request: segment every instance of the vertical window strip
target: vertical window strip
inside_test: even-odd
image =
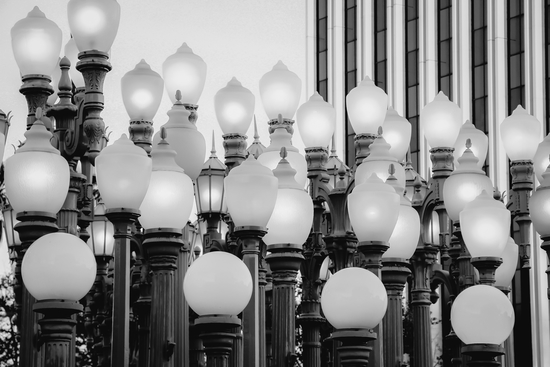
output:
[[[410,147],[411,151],[411,161],[415,170],[419,170],[419,154],[420,148],[419,125],[419,107],[418,102],[419,98],[419,44],[418,40],[419,32],[419,23],[418,0],[409,0],[406,4],[405,30],[406,50],[406,60],[405,64],[406,76],[406,83],[405,98],[406,102],[405,111],[405,117],[408,119],[412,126],[411,143]]]
[[[316,3],[316,20],[317,40],[316,59],[317,73],[316,77],[317,77],[316,87],[317,91],[327,102],[328,98],[328,21],[328,11],[327,0],[318,0]]]
[[[545,58],[546,80],[545,86],[546,90],[546,115],[545,128],[546,126],[545,134],[550,134],[550,0],[546,0],[545,13]]]
[[[508,114],[511,114],[516,108],[519,105],[525,106],[525,69],[524,52],[525,48],[524,41],[524,11],[523,0],[507,0],[507,12],[508,54]]]
[[[387,92],[387,41],[386,43],[387,35],[387,11],[386,0],[374,0],[374,71],[375,75],[372,78],[377,86]]]
[[[452,61],[453,57],[452,52],[452,0],[438,0],[438,7],[437,31],[438,57],[438,90],[444,93],[452,100],[452,94],[453,86],[452,77],[453,65]]]
[[[346,0],[344,3],[344,26],[345,30],[344,39],[345,43],[344,50],[345,53],[344,58],[344,71],[345,90],[346,96],[357,84],[357,7],[356,0]],[[352,127],[346,110],[345,116],[346,122],[346,164],[351,167],[354,165],[355,159],[355,150],[354,141],[355,133]]]

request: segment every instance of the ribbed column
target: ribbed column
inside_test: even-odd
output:
[[[467,362],[467,366],[472,367],[498,367],[502,364],[495,359],[500,356],[504,354],[504,348],[498,345],[488,344],[472,344],[466,345],[462,348],[462,353],[472,358]]]
[[[189,309],[188,304],[183,293],[183,281],[187,270],[189,266],[189,259],[190,245],[187,240],[180,248],[177,261],[177,268],[175,272],[176,276],[176,297],[175,318],[176,322],[175,327],[175,341],[176,345],[174,359],[174,366],[189,366],[190,355],[189,350]]]
[[[259,339],[259,350],[260,362],[259,367],[267,367],[267,356],[266,329],[266,298],[265,291],[267,283],[266,277],[267,273],[267,266],[265,261],[265,246],[262,242],[261,247],[264,247],[260,252],[258,275],[258,299],[260,307],[259,308]]]
[[[319,283],[315,280],[311,280],[306,278],[302,278],[302,301],[301,305],[302,311],[298,321],[302,325],[303,339],[303,350],[302,354],[303,358],[304,366],[313,367],[321,367],[321,350],[320,329],[325,320],[321,315],[319,291]]]
[[[337,329],[332,334],[332,338],[340,342],[340,345],[337,350],[342,367],[367,367],[369,364],[369,357],[372,349],[369,345],[376,340],[376,334],[366,329]]]
[[[229,367],[230,355],[233,345],[233,341],[235,334],[230,331],[239,325],[240,321],[236,316],[222,315],[216,315],[212,316],[202,316],[198,317],[195,323],[200,332],[200,337],[203,343],[205,349],[207,360],[207,367]]]

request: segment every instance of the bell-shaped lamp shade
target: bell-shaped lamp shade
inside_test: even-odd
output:
[[[464,208],[466,204],[472,201],[480,195],[482,191],[492,192],[493,188],[491,180],[478,166],[478,160],[471,149],[466,149],[463,154],[459,159],[452,174],[447,179],[443,187],[443,198],[447,212],[452,221],[458,221],[460,213]]]
[[[70,0],[68,4],[68,17],[70,30],[73,37],[80,52],[95,50],[103,52],[108,52],[111,48],[118,30],[120,19],[120,6],[116,0]]]
[[[538,181],[542,183],[543,179],[543,175],[546,170],[550,164],[550,134],[548,134],[538,146],[535,155],[533,159],[534,166],[534,170]]]
[[[152,121],[160,105],[162,97],[164,82],[158,73],[154,72],[146,62],[142,59],[135,68],[124,75],[121,80],[121,85],[123,101],[126,110],[132,121]]]
[[[291,141],[292,135],[282,128],[277,128],[270,136],[271,143],[258,158],[258,162],[259,162],[271,170],[274,170],[277,166],[280,160],[280,151],[282,147],[286,148],[288,154],[286,159],[290,162],[291,166],[297,171],[295,178],[298,183],[301,187],[305,187],[307,179],[307,163],[305,157],[297,151],[299,150],[293,146]]]
[[[38,300],[57,299],[72,301],[78,301],[86,295],[93,285],[96,275],[96,263],[94,255],[88,246],[79,237],[66,233],[59,232],[45,235],[36,240],[25,253],[21,269],[23,281],[30,294]]]
[[[198,131],[196,126],[189,121],[189,113],[181,102],[177,101],[168,113],[169,119],[162,127],[166,128],[167,136],[167,140],[171,147],[177,152],[176,159],[177,164],[184,169],[184,172],[194,181],[199,175],[205,160],[206,150],[206,142],[203,135]],[[160,134],[158,131],[153,138],[153,144],[157,144],[160,140]]]
[[[405,118],[401,116],[390,106],[387,111],[385,119],[382,126],[383,126],[384,138],[390,146],[389,152],[398,162],[402,162],[404,160],[410,144],[412,129],[410,122]]]
[[[429,144],[432,148],[447,147],[453,147],[456,141],[463,123],[463,116],[462,111],[457,104],[451,102],[443,92],[439,92],[432,102],[426,105],[421,112],[420,117],[420,122],[423,127],[425,136]]]
[[[62,40],[62,33],[60,28],[52,21],[46,18],[44,13],[36,6],[28,13],[27,17],[20,20],[12,27],[11,32],[12,48],[14,56],[22,76],[33,74],[38,74],[51,76],[59,58]]]
[[[399,216],[389,241],[389,249],[381,256],[384,258],[393,258],[410,259],[414,253],[418,244],[420,233],[420,218],[418,212],[413,208],[409,199],[404,196],[404,188],[399,186],[398,181],[392,179],[385,182],[393,186],[400,199]]]
[[[227,86],[219,90],[214,97],[214,104],[216,116],[219,124],[224,134],[230,134],[234,133],[244,135],[247,133],[253,118],[255,105],[255,98],[251,91],[243,86],[234,76],[228,83]]]
[[[387,306],[387,296],[385,287],[379,278],[368,270],[356,267],[349,267],[341,270],[330,276],[322,291],[321,298],[321,307],[326,318],[333,327],[337,329],[356,328],[367,329],[371,329],[375,327],[380,323],[386,312]]]
[[[267,244],[269,249],[269,245],[280,244],[291,244],[302,245],[306,241],[311,229],[313,218],[313,203],[307,192],[298,184],[294,178],[296,172],[291,166],[287,160],[283,158],[273,172],[278,181],[278,192],[275,207],[267,225],[268,233],[263,237],[263,241]]]
[[[500,345],[507,339],[513,329],[515,318],[514,311],[510,301],[503,292],[494,287],[486,285],[476,285],[466,289],[459,294],[453,303],[451,310],[451,323],[455,332],[462,342],[466,344],[487,344]]]
[[[58,87],[61,76],[61,71],[59,63],[62,60],[59,57],[58,62],[52,71],[51,78],[51,85],[54,91],[48,98],[46,104],[50,106],[53,106],[56,102],[58,98],[58,94],[59,90]]]
[[[351,124],[356,134],[376,134],[379,127],[383,125],[387,111],[388,105],[388,96],[381,88],[377,87],[371,79],[367,76],[359,85],[351,90],[346,97],[346,107]]]
[[[93,252],[95,256],[113,256],[114,245],[115,241],[114,236],[114,225],[105,217],[105,205],[102,203],[98,203],[94,209],[94,216],[89,228],[90,237],[87,242],[88,245]]]
[[[504,119],[500,126],[500,130],[501,140],[507,155],[511,161],[524,160],[532,160],[534,157],[541,138],[542,129],[541,124],[535,117],[530,115],[521,105],[518,105],[511,115]]]
[[[269,119],[276,119],[280,113],[283,118],[289,119],[293,118],[298,106],[301,93],[301,81],[299,77],[286,66],[283,62],[279,60],[272,70],[263,75],[259,82],[260,94],[264,109]]]
[[[228,210],[236,226],[253,226],[266,227],[275,206],[278,189],[278,180],[273,174],[271,170],[264,166],[250,155],[247,159],[237,167],[232,169],[224,181],[225,194]]]
[[[352,193],[348,197],[348,209],[350,220],[356,235],[359,241],[377,241],[388,242],[398,220],[400,204],[400,197],[391,186],[383,182],[374,173],[368,180],[354,188]]]
[[[149,187],[140,208],[141,213],[140,222],[144,229],[165,228],[171,228],[180,229],[185,227],[192,210],[194,197],[193,192],[193,184],[191,180],[184,172],[184,171],[175,161],[176,153],[163,138],[155,147],[151,153],[153,167]]]
[[[543,179],[540,186],[534,191],[529,202],[529,210],[534,228],[542,237],[546,237],[550,235],[550,170],[547,170],[543,175]]]
[[[299,132],[303,142],[306,147],[321,147],[326,148],[329,144],[335,129],[336,121],[336,111],[332,105],[324,101],[322,96],[315,92],[308,101],[300,106],[297,111],[297,123]]]
[[[496,269],[495,274],[495,281],[494,286],[499,287],[509,287],[512,281],[516,271],[518,260],[518,256],[519,250],[517,245],[514,241],[510,236],[501,257],[503,261],[501,265]]]
[[[185,43],[176,52],[167,58],[163,64],[163,78],[165,82],[165,89],[173,104],[177,102],[175,97],[177,89],[181,92],[182,96],[181,100],[183,103],[196,105],[202,93],[205,84],[207,67],[203,59],[199,56],[193,53],[192,49]]]
[[[401,187],[405,187],[406,181],[405,170],[403,166],[399,164],[396,158],[390,154],[390,146],[381,134],[370,146],[370,153],[357,168],[355,176],[356,183],[360,184],[364,182],[374,173],[384,182],[389,176],[389,171],[390,165],[393,165],[395,170],[394,176],[396,177],[398,182]]]
[[[501,257],[508,241],[510,225],[510,214],[503,203],[493,198],[485,191],[483,191],[477,198],[465,205],[459,216],[464,241],[472,257]]]
[[[85,86],[84,78],[81,72],[76,69],[76,66],[79,60],[78,57],[79,51],[76,45],[74,38],[71,38],[67,43],[64,48],[65,56],[69,59],[71,66],[69,70],[69,74],[72,81],[76,88],[81,88]]]
[[[188,269],[184,279],[184,293],[189,305],[199,316],[208,315],[231,315],[235,316],[242,312],[248,303],[252,294],[253,284],[250,272],[246,266],[238,257],[226,252],[218,251],[205,254],[197,258]]]
[[[148,189],[152,168],[152,163],[144,150],[136,146],[123,134],[120,138],[111,145],[103,149],[96,159],[96,171],[98,187],[105,205],[107,209],[122,208],[139,209]]]
[[[26,211],[38,211],[56,214],[61,208],[67,195],[69,187],[70,170],[67,161],[60,155],[59,151],[52,146],[50,142],[52,135],[46,128],[42,122],[37,120],[29,130],[25,132],[26,142],[16,153],[5,161],[5,182],[6,194],[15,212],[20,213]],[[37,111],[37,116],[42,113]]]
[[[456,141],[454,145],[454,150],[453,154],[455,163],[460,158],[466,149],[466,143],[469,138],[471,142],[471,149],[473,153],[478,159],[477,165],[481,169],[485,163],[488,147],[488,138],[486,134],[477,128],[468,120],[461,127]]]

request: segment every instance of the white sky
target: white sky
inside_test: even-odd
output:
[[[142,58],[157,72],[162,75],[162,62],[185,42],[200,56],[204,59],[207,65],[207,77],[204,91],[199,101],[199,118],[196,125],[205,138],[210,151],[212,130],[215,131],[218,155],[223,161],[222,133],[215,119],[213,96],[220,89],[234,76],[256,96],[256,115],[263,144],[268,146],[267,117],[260,101],[258,81],[280,59],[302,79],[302,94],[300,105],[306,101],[304,89],[306,61],[305,48],[305,1],[287,0],[118,0],[121,7],[121,19],[118,33],[111,51],[111,62],[113,69],[107,76],[104,89],[106,105],[102,116],[111,133],[111,143],[127,131],[129,119],[123,106],[120,88],[120,79],[127,72],[133,69]],[[14,116],[6,144],[5,159],[14,153],[11,145],[23,139],[27,111],[25,99],[18,91],[21,84],[18,68],[12,55],[10,28],[36,5],[61,28],[63,35],[63,47],[70,37],[66,11],[67,1],[35,0],[0,0],[0,11],[0,108],[6,113],[11,110]],[[172,105],[165,92],[161,105],[154,119],[154,126],[158,128],[167,121],[166,113]],[[0,271],[7,255],[4,243],[0,247]],[[303,150],[299,133],[295,128],[294,145]],[[248,134],[250,144],[253,138],[252,124]]]

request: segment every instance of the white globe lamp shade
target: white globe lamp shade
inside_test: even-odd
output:
[[[185,43],[176,51],[176,53],[168,57],[163,64],[163,78],[165,82],[165,88],[167,93],[173,104],[176,103],[176,91],[179,90],[182,95],[181,100],[183,103],[196,105],[201,95],[204,88],[206,77],[207,65],[201,57],[193,53],[192,49]]]
[[[548,169],[543,175],[543,180],[533,193],[529,202],[529,210],[534,229],[543,237],[550,235],[550,172]]]
[[[232,219],[236,226],[253,226],[266,227],[275,206],[278,189],[278,180],[269,169],[254,159],[251,154],[247,159],[237,167],[231,170],[224,181],[225,198],[227,202],[227,207]]]
[[[197,258],[188,269],[185,276],[183,288],[186,299],[190,306],[199,316],[210,315],[231,315],[235,316],[241,313],[249,302],[253,287],[252,278],[246,265],[237,257],[229,253],[218,251],[205,254]]]
[[[142,59],[135,68],[124,75],[121,80],[122,97],[125,108],[132,121],[152,121],[160,105],[162,97],[164,82],[158,73],[154,72],[146,62]]]
[[[306,103],[302,104],[298,109],[296,117],[299,132],[303,142],[306,147],[320,147],[327,148],[334,133],[336,122],[336,111],[332,105],[324,101],[322,96],[315,92]]]
[[[471,142],[471,149],[473,153],[478,159],[477,165],[481,169],[485,163],[488,147],[488,138],[486,134],[477,128],[468,120],[461,127],[456,141],[454,145],[455,150],[453,151],[454,161],[457,162],[466,149],[466,143],[469,138]]]
[[[70,172],[68,163],[50,143],[52,135],[46,128],[42,122],[37,120],[30,129],[25,132],[26,142],[16,153],[5,161],[5,185],[6,193],[15,213],[35,211],[56,214],[61,208],[66,198],[69,188]],[[38,117],[43,112],[36,112]]]
[[[237,134],[246,135],[253,118],[255,105],[255,98],[251,91],[243,86],[234,76],[224,88],[220,89],[214,96],[214,106],[217,119],[220,126],[224,134]]]
[[[88,246],[79,238],[70,234],[59,232],[42,236],[33,243],[26,252],[23,260],[21,269],[23,281],[29,292],[36,300],[59,299],[71,301],[78,301],[86,295],[93,285],[96,275],[96,263],[94,255]]]
[[[387,296],[385,287],[379,278],[371,272],[365,269],[354,267],[343,269],[330,276],[323,288],[321,296],[321,307],[326,318],[333,327],[337,329],[357,328],[366,329],[371,329],[375,327],[380,323],[386,312],[387,306]]]
[[[420,122],[423,128],[425,136],[429,145],[433,148],[447,147],[449,148],[453,147],[456,141],[463,123],[463,118],[462,111],[457,104],[451,102],[443,92],[439,92],[432,102],[426,105],[420,113]]]
[[[103,149],[96,159],[96,171],[98,188],[101,193],[103,201],[107,209],[121,208],[136,209],[140,207],[148,188],[152,170],[152,163],[144,150],[136,146],[123,134],[120,138],[111,145]]]
[[[68,17],[70,30],[73,37],[80,52],[95,50],[103,52],[108,52],[111,48],[117,33],[120,21],[120,6],[116,0],[71,0],[68,4]]]
[[[510,214],[503,203],[492,198],[486,191],[483,191],[477,198],[465,205],[459,216],[464,241],[472,257],[501,257],[508,241],[510,224]]]
[[[501,256],[503,261],[501,265],[496,269],[495,274],[495,280],[494,287],[509,287],[512,281],[515,274],[518,262],[518,257],[519,249],[513,238],[509,237],[504,251]]]
[[[541,124],[535,117],[530,115],[521,105],[518,105],[511,115],[504,119],[500,126],[500,130],[501,140],[507,155],[511,161],[526,160],[533,160],[541,138],[542,129]]]
[[[400,203],[400,197],[391,186],[383,182],[374,173],[368,180],[363,183],[356,186],[348,197],[348,211],[351,223],[355,233],[359,241],[377,241],[388,242],[398,220]]]
[[[382,126],[383,126],[384,138],[389,145],[390,145],[389,154],[395,158],[398,162],[402,162],[404,160],[410,144],[412,131],[412,127],[409,121],[405,118],[401,116],[390,106],[387,111],[385,119]]]
[[[538,146],[535,155],[533,159],[534,169],[537,179],[541,184],[543,180],[543,175],[546,170],[550,164],[550,134],[548,134]]]
[[[356,134],[376,134],[379,127],[383,125],[388,107],[388,96],[381,88],[377,87],[371,79],[367,76],[359,85],[351,90],[346,97],[346,107],[351,124]]]
[[[462,342],[466,344],[487,344],[500,345],[507,339],[513,329],[515,318],[514,311],[511,302],[501,291],[494,287],[486,285],[475,285],[461,292],[454,301],[451,310],[451,322],[453,329]]]
[[[22,19],[15,23],[11,30],[12,50],[21,74],[23,76],[31,74],[35,74],[51,76],[59,58],[62,40],[62,33],[60,28],[52,21],[46,18],[44,13],[36,6],[28,13],[27,17]]]
[[[259,82],[260,94],[264,109],[269,119],[276,119],[280,113],[283,118],[289,119],[293,118],[298,106],[301,93],[301,80],[294,72],[290,71],[280,59],[272,69],[272,70],[263,75]]]
[[[398,219],[389,240],[389,248],[382,256],[382,258],[391,258],[410,259],[413,255],[417,247],[420,236],[420,218],[418,213],[412,206],[410,200],[403,195],[403,188],[394,186],[394,188],[400,197],[400,203]]]

